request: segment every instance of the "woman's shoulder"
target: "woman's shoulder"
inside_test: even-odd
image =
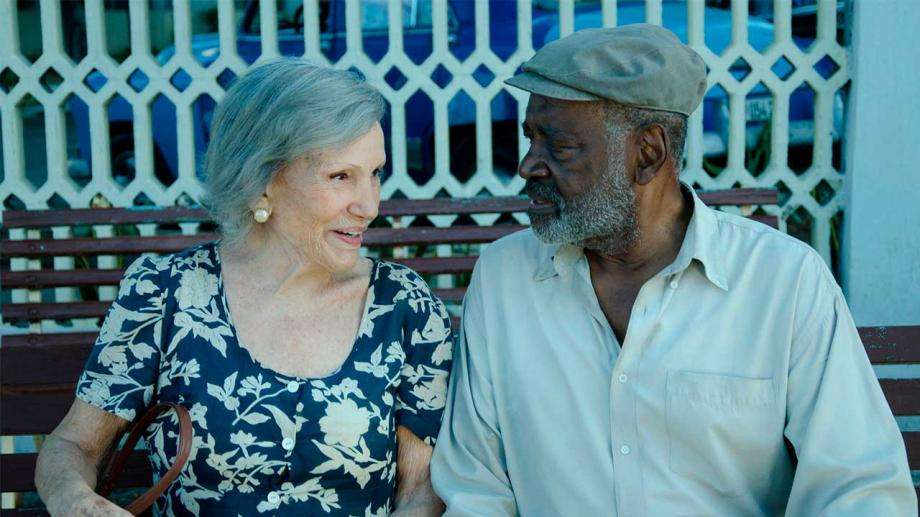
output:
[[[213,241],[195,245],[177,252],[161,254],[144,254],[133,261],[126,271],[126,277],[140,270],[149,270],[153,269],[164,273],[167,278],[174,276],[182,271],[200,269],[216,270],[218,266],[217,243]]]
[[[218,241],[210,241],[190,247],[178,252],[161,256],[163,261],[167,261],[173,270],[178,271],[200,269],[217,270],[219,267],[219,262]]]
[[[126,269],[119,288],[119,299],[125,299],[135,292],[139,295],[151,296],[173,291],[176,284],[180,283],[183,277],[208,275],[216,277],[218,270],[218,260],[215,243],[209,242],[190,247],[178,252],[162,254],[144,254],[133,261]]]
[[[409,267],[399,263],[382,260],[377,260],[374,270],[374,282],[382,284],[383,291],[391,294],[395,301],[417,299],[421,298],[436,299],[429,286],[421,275]]]

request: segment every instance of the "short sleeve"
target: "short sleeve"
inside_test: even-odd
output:
[[[133,420],[150,404],[159,370],[160,344],[163,328],[165,293],[160,271],[166,267],[164,260],[146,256],[138,259],[129,266],[120,284],[118,294],[107,313],[96,342],[92,349],[76,388],[76,396],[83,401],[127,420]]]
[[[422,296],[409,299],[408,319],[404,343],[406,357],[401,372],[401,380],[397,395],[397,423],[406,427],[429,445],[434,445],[438,434],[445,405],[449,374],[451,366],[453,341],[449,315],[443,303],[432,294],[425,285]]]

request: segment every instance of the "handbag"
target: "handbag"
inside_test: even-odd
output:
[[[166,491],[171,483],[177,479],[189,457],[193,438],[193,430],[192,423],[188,410],[181,405],[169,402],[162,402],[152,406],[138,419],[132,423],[128,437],[123,446],[113,455],[106,468],[96,491],[100,496],[107,497],[111,492],[118,477],[124,469],[127,460],[133,452],[136,444],[145,431],[158,416],[170,410],[174,410],[178,416],[179,428],[178,451],[173,463],[168,470],[157,483],[128,505],[125,509],[134,515],[139,515],[152,506],[156,499]]]

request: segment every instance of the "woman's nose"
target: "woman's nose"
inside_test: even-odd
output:
[[[362,184],[358,189],[356,196],[349,209],[352,214],[367,220],[372,220],[377,217],[380,200],[380,192],[379,185],[373,180],[366,182],[362,182]]]

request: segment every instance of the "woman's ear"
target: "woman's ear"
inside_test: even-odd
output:
[[[668,142],[665,130],[660,124],[650,124],[639,131],[637,146],[638,144],[636,182],[641,185],[645,185],[649,183],[664,169],[667,162],[668,150]]]

